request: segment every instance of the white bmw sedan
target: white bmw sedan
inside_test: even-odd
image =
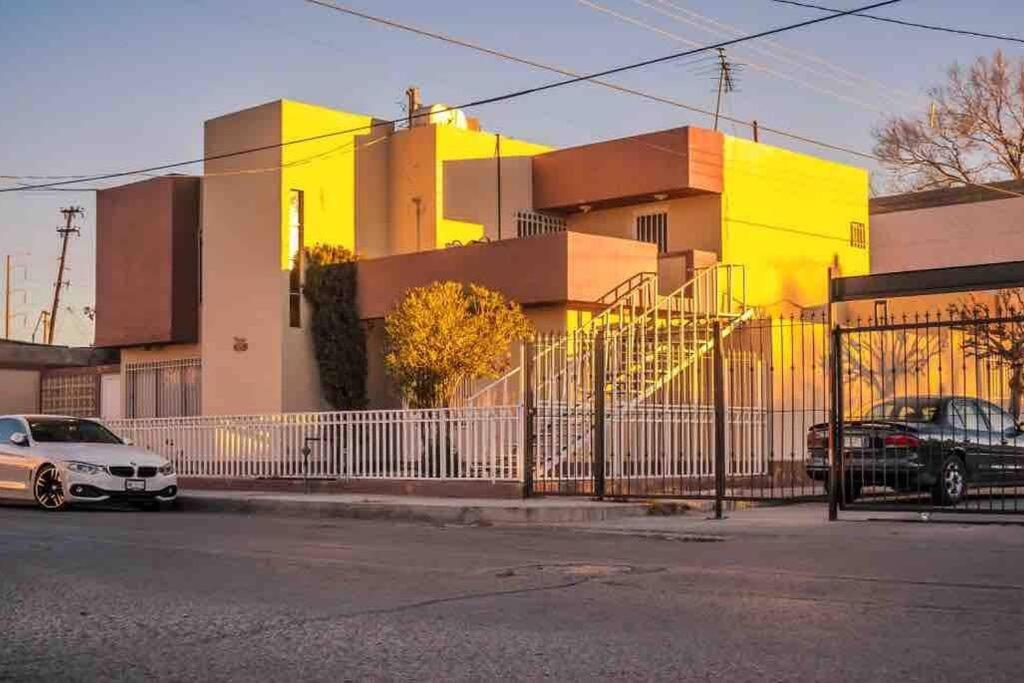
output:
[[[32,501],[45,510],[59,510],[70,504],[122,501],[157,507],[163,502],[172,502],[178,494],[177,478],[172,464],[160,456],[125,442],[97,421],[73,417],[21,415],[17,416],[0,416],[0,499]]]

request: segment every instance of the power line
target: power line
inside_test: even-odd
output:
[[[880,94],[895,103],[901,103],[905,100],[919,98],[919,95],[903,91],[867,77],[838,65],[814,54],[787,47],[776,41],[766,40],[759,45],[748,46],[749,49],[839,83],[845,87],[861,87],[862,83],[878,90]],[[665,7],[657,7],[643,0],[633,0],[634,3],[652,10],[680,22],[688,24],[717,35],[742,35],[744,31],[732,25],[683,7],[669,0],[655,0],[657,4]],[[819,70],[806,62],[811,62],[825,68]],[[669,11],[666,7],[676,11]]]
[[[863,7],[774,28],[700,47],[670,54],[563,80],[510,92],[491,97],[474,100],[445,110],[477,107],[509,100],[603,77],[665,63],[709,51],[814,25],[839,18],[845,15],[898,3],[903,0],[883,0]],[[92,182],[171,169],[203,162],[233,157],[312,141],[370,130],[376,127],[394,125],[401,120],[419,118],[438,113],[425,111],[418,114],[413,113],[406,117],[384,121],[378,121],[349,129],[322,134],[178,162],[157,165],[145,168],[84,178],[79,182]],[[0,189],[0,194],[72,184],[74,180],[66,180],[20,187]],[[330,4],[316,0],[305,1],[331,8]]]
[[[1024,43],[1024,38],[1014,36],[993,34],[920,23],[863,13],[860,9],[845,13],[862,18],[905,26],[966,36],[1020,43]],[[839,9],[793,0],[771,0],[772,2],[836,13],[844,11]]]
[[[817,85],[801,78],[782,72],[765,65],[748,60],[746,63],[753,68],[778,78],[796,83],[807,88],[877,113],[885,113],[881,107]],[[597,11],[601,12],[627,23],[664,36],[670,39],[684,44],[697,45],[697,42],[644,21],[609,8],[591,0],[577,0],[578,3]]]

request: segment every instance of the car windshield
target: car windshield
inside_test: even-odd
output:
[[[883,402],[873,406],[865,417],[869,419],[888,420],[913,423],[927,423],[935,421],[941,405],[941,401],[937,399],[915,398]]]
[[[105,444],[122,444],[121,440],[99,423],[87,420],[68,418],[30,418],[28,422],[32,438],[35,442],[46,443],[82,443]]]

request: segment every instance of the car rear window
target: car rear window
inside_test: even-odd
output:
[[[865,417],[872,419],[887,420],[912,423],[927,423],[936,421],[941,405],[941,401],[936,399],[907,399],[880,403],[873,406]]]
[[[28,421],[33,441],[43,443],[86,443],[109,444],[122,444],[121,440],[100,424],[89,420],[61,418],[30,418]]]

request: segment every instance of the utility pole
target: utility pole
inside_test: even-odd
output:
[[[496,164],[497,194],[496,198],[497,210],[497,238],[500,242],[502,238],[502,169],[501,146],[501,138],[500,134],[496,134],[496,146],[495,150]]]
[[[78,206],[71,206],[60,210],[65,218],[65,226],[57,228],[57,232],[61,239],[62,244],[52,306],[48,321],[49,332],[46,336],[46,343],[53,344],[61,291],[65,285],[64,278],[66,264],[68,240],[71,234],[80,234],[80,230],[72,225],[74,219],[79,216],[84,215],[84,209]]]
[[[725,49],[720,47],[717,51],[719,60],[717,94],[714,121],[714,130],[718,130],[721,107],[724,95],[733,92],[735,88],[734,76],[735,66],[727,58]]]
[[[48,326],[49,312],[44,310],[39,312],[40,313],[32,333],[31,340],[34,344],[35,343],[37,335],[41,327],[43,336],[42,343],[48,343],[47,337],[48,331]]]
[[[4,328],[4,339],[10,339],[10,327],[12,315],[11,306],[12,268],[12,259],[11,255],[7,255],[5,259],[5,288],[4,292],[5,305]]]

